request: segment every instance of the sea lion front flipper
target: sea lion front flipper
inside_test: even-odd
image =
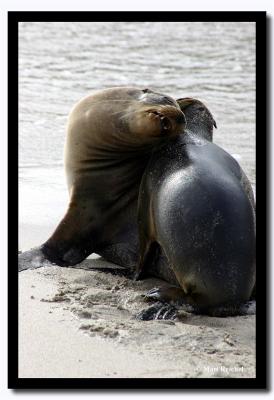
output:
[[[177,311],[175,307],[169,304],[163,304],[162,302],[158,302],[143,310],[136,315],[135,318],[141,320],[147,321],[152,320],[173,320],[175,319],[177,315]]]
[[[177,308],[172,304],[168,304],[171,302],[180,303],[184,303],[185,294],[181,288],[173,286],[167,286],[160,288],[154,288],[149,291],[145,296],[145,300],[150,301],[155,301],[157,302],[143,310],[136,315],[136,319],[145,320],[174,320],[177,316]]]
[[[48,261],[42,253],[41,246],[39,246],[23,252],[20,252],[18,256],[18,270],[19,272],[30,269],[37,269],[37,268],[53,266],[54,265]]]
[[[185,298],[186,296],[184,292],[181,288],[174,286],[165,286],[167,287],[158,288],[154,288],[147,292],[145,296],[145,300],[154,300],[162,302],[182,302]]]
[[[65,215],[50,238],[42,245],[41,250],[45,257],[51,262],[63,267],[77,265],[95,251],[95,247],[98,241],[98,230],[91,215],[83,212],[83,208],[81,204],[76,204],[72,201]]]

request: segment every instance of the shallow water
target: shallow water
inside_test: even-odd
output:
[[[23,22],[19,28],[19,149],[20,205],[20,223],[49,224],[63,215],[67,200],[65,180],[62,164],[66,121],[68,113],[75,102],[92,91],[112,86],[131,85],[151,88],[177,98],[189,96],[196,97],[205,102],[215,117],[218,128],[215,132],[214,141],[235,156],[247,174],[253,185],[255,185],[255,23],[224,22],[208,23],[203,22],[189,23],[134,22],[58,23]]]

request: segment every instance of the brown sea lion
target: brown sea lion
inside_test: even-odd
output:
[[[57,265],[64,266],[74,265],[80,262],[93,252],[104,255],[104,249],[114,245],[115,251],[111,251],[112,261],[127,264],[132,263],[127,251],[123,261],[123,244],[130,240],[131,226],[136,226],[136,206],[140,182],[144,170],[154,146],[169,137],[176,136],[184,130],[185,118],[178,104],[172,98],[148,89],[138,89],[131,87],[118,87],[100,91],[83,99],[75,105],[69,116],[65,152],[65,164],[70,200],[67,212],[51,237],[42,246],[41,250],[46,258]],[[120,254],[116,260],[117,247]]]
[[[160,277],[175,286],[152,290],[147,297],[157,300],[179,300],[192,305],[198,312],[219,315],[228,315],[240,312],[237,306],[250,299],[256,278],[255,259],[255,215],[254,200],[250,183],[236,160],[218,146],[211,142],[213,128],[215,121],[207,108],[195,100],[187,98],[177,100],[186,117],[187,124],[184,133],[171,139],[163,146],[156,147],[145,171],[141,182],[138,209],[138,215],[140,246],[140,257],[137,269],[137,279],[149,274]]]

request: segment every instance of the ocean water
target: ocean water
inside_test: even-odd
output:
[[[69,111],[80,98],[96,90],[113,86],[131,86],[148,87],[176,98],[190,96],[198,98],[207,104],[215,118],[218,128],[214,133],[214,141],[235,157],[246,173],[255,189],[255,23],[207,22],[178,22],[174,23],[150,22],[92,22],[88,23],[76,22],[22,22],[19,26],[19,220],[21,226],[49,226],[52,230],[64,213],[68,200],[63,164],[63,152],[66,130],[66,122]],[[20,231],[19,244],[24,247],[26,232],[25,227]]]

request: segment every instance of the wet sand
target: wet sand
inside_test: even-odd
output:
[[[19,377],[29,378],[50,377],[56,378],[75,377],[174,377],[178,378],[193,377],[255,377],[255,315],[221,318],[196,315],[183,311],[175,321],[167,320],[139,321],[134,316],[150,305],[144,299],[144,295],[150,288],[166,285],[163,281],[152,278],[136,282],[122,276],[100,271],[100,268],[115,266],[101,259],[89,259],[80,264],[78,268],[63,268],[52,266],[19,272]]]

